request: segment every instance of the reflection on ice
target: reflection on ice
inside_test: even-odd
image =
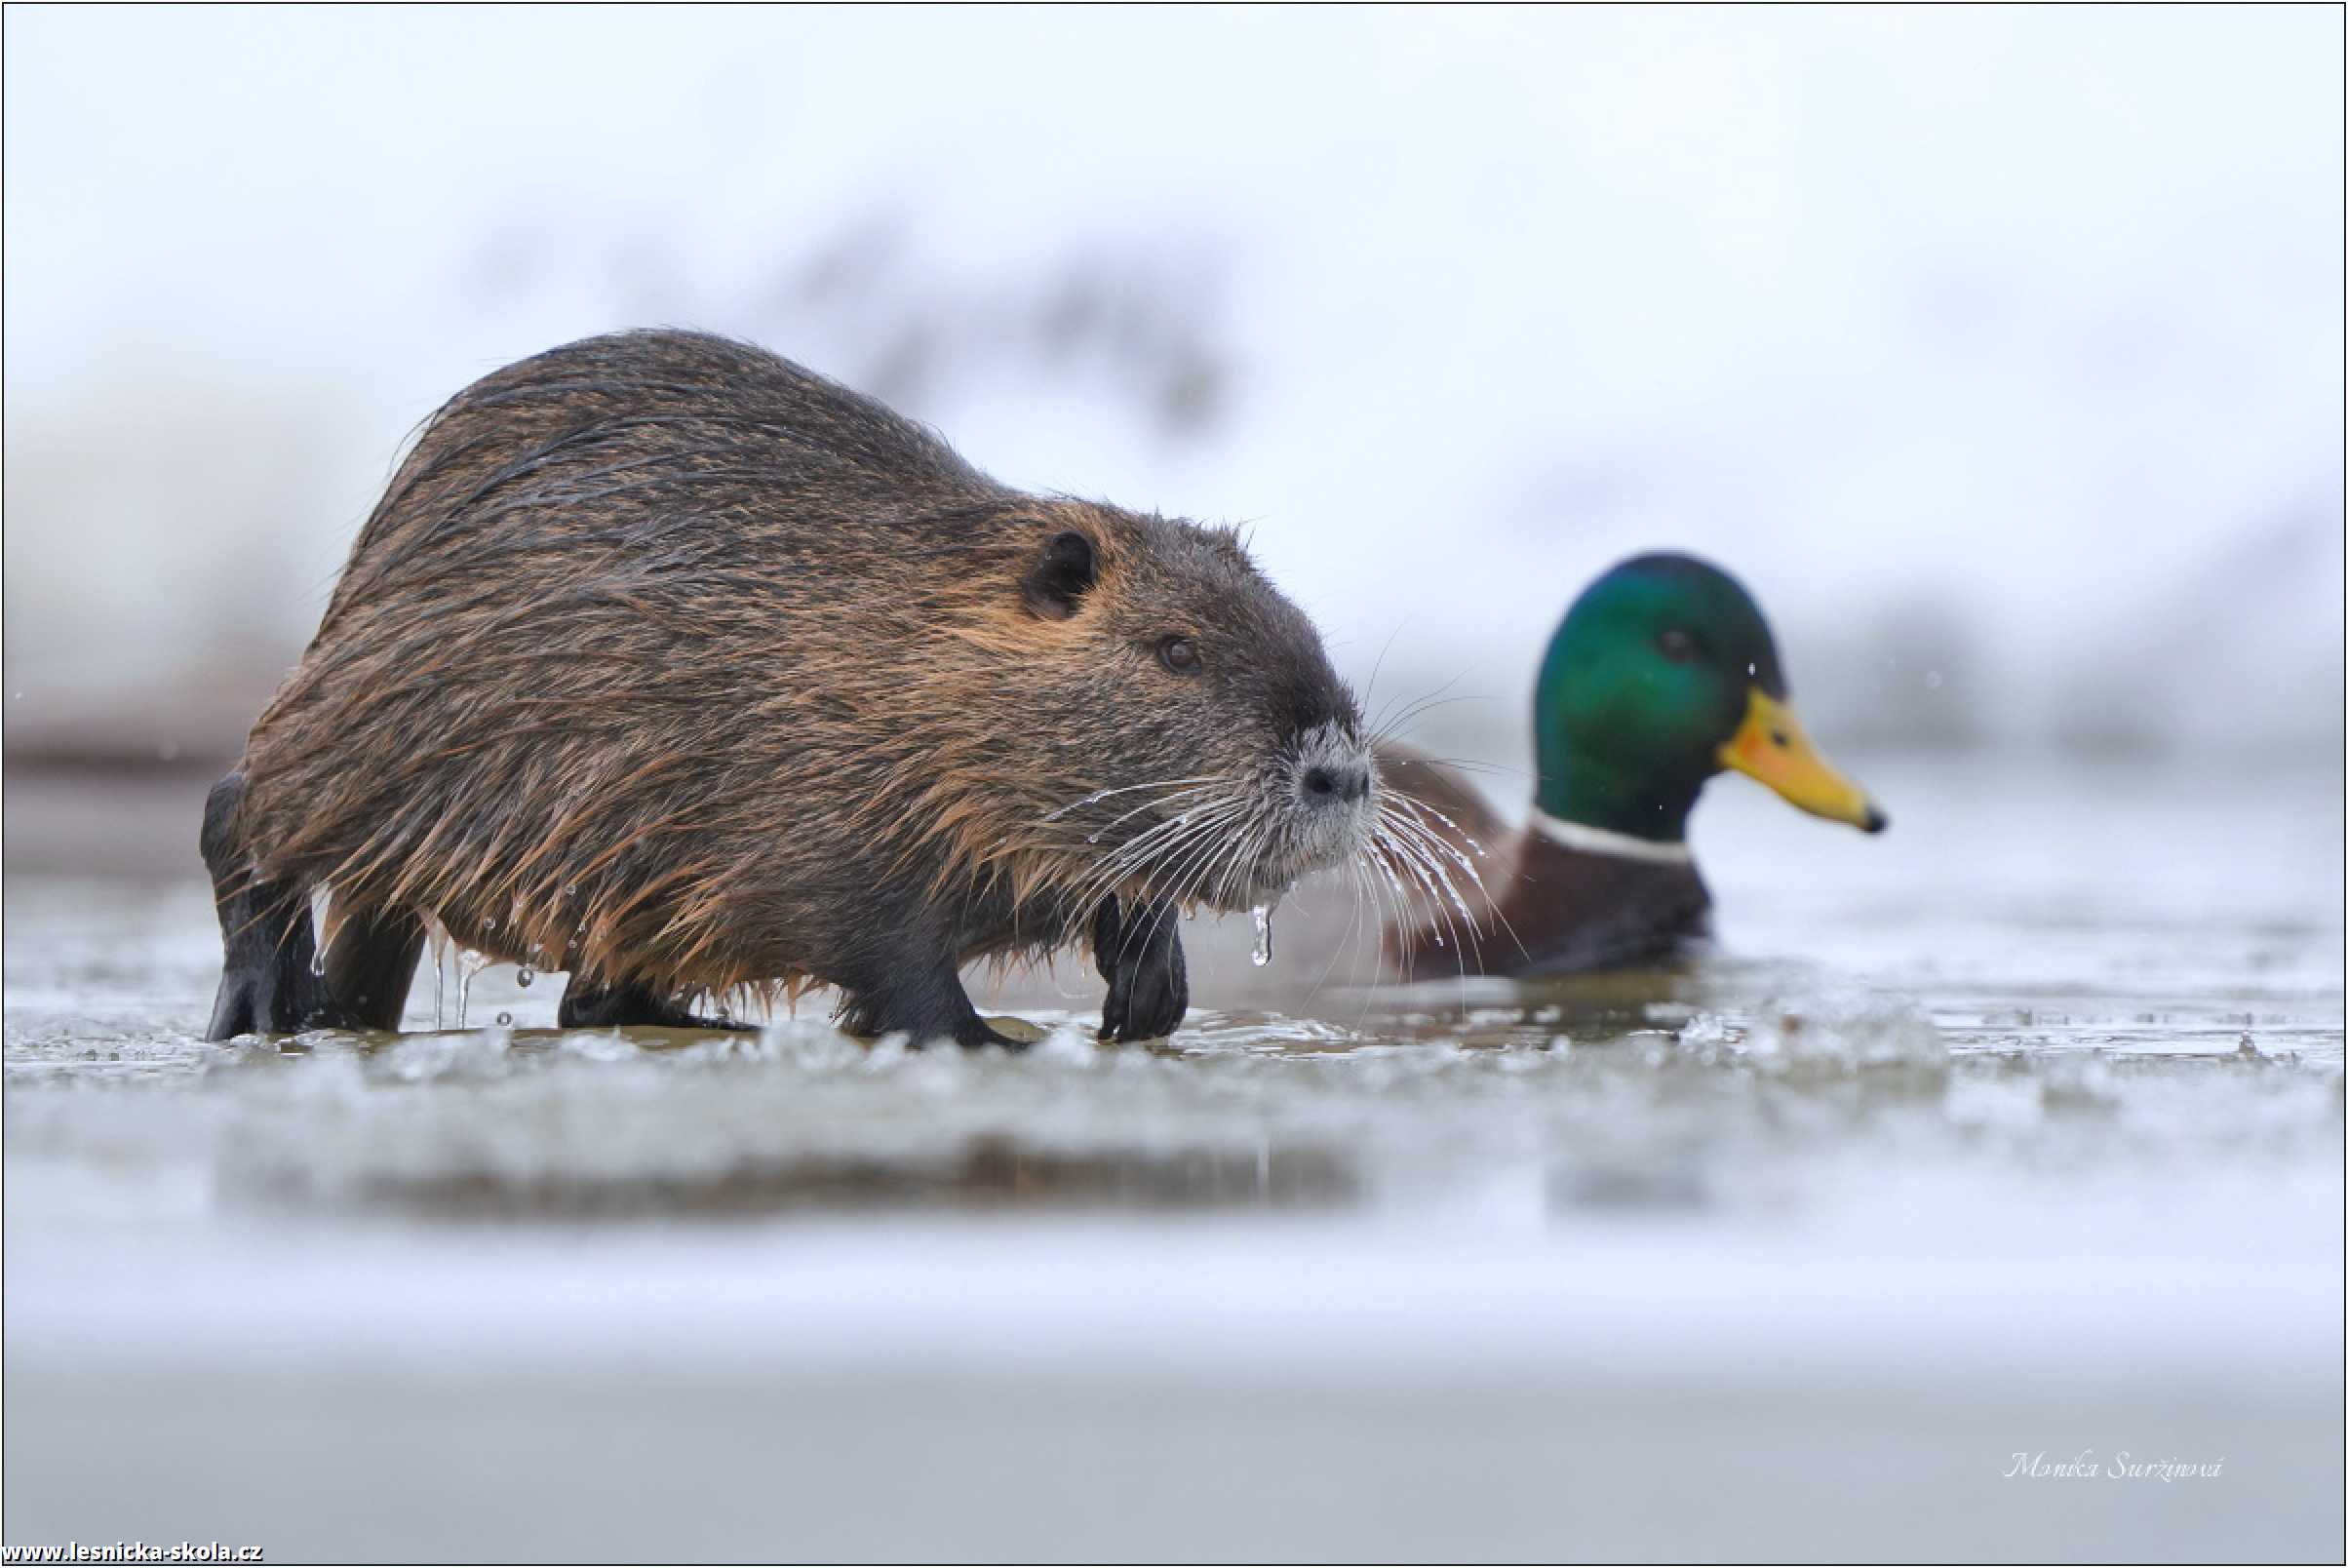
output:
[[[1897,780],[1905,836],[1834,860],[1762,815],[1722,843],[1783,854],[1720,870],[1725,951],[1676,970],[1543,982],[1350,988],[1304,897],[1283,904],[1279,963],[1252,966],[1248,921],[1193,929],[1195,1012],[1172,1041],[1119,1048],[1092,1039],[1097,993],[1071,972],[979,1000],[1037,1026],[1029,1050],[923,1050],[843,1037],[814,1008],[752,1034],[557,1031],[558,976],[473,976],[470,1015],[514,1026],[208,1045],[194,1037],[218,957],[206,888],[9,880],[6,1078],[10,1519],[31,1495],[60,1539],[123,1535],[88,1476],[137,1473],[153,1537],[269,1525],[334,1556],[387,1465],[446,1501],[494,1473],[498,1506],[404,1509],[384,1541],[530,1555],[498,1518],[585,1520],[575,1556],[644,1540],[643,1487],[700,1496],[716,1464],[752,1513],[706,1513],[711,1556],[845,1517],[844,1555],[1035,1554],[1035,1520],[1098,1504],[1108,1551],[1170,1470],[1265,1502],[1245,1537],[1325,1556],[1394,1501],[1419,1545],[1457,1548],[1463,1509],[1410,1502],[1403,1471],[1478,1489],[1493,1557],[1542,1556],[1565,1536],[1556,1475],[1597,1476],[1652,1552],[1657,1519],[1693,1521],[1681,1556],[1734,1555],[1759,1538],[1816,1545],[1819,1495],[1857,1531],[1843,1555],[1877,1556],[1971,1474],[1959,1554],[2002,1557],[2049,1538],[2107,1541],[2114,1555],[2299,1548],[2337,1522],[2342,1073],[2337,875],[2293,846],[2337,818],[2335,788],[2207,812],[2044,792],[2059,845],[1984,858],[1979,806],[1935,772]],[[2263,1455],[2192,1499],[2015,1490],[1995,1472],[2016,1445],[2061,1442]],[[906,1446],[928,1435],[923,1485],[959,1484],[945,1536],[888,1536]],[[2228,843],[2142,877],[2139,843],[2185,843],[2215,822]],[[970,1470],[1014,1423],[1013,1470]],[[486,1447],[451,1450],[450,1409]],[[1692,1473],[1716,1507],[1684,1507]]]

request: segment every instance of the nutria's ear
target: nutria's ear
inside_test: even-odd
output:
[[[1066,619],[1076,613],[1081,596],[1093,586],[1096,572],[1095,553],[1091,541],[1081,532],[1067,529],[1050,537],[1023,581],[1023,594],[1029,606],[1038,615],[1048,619]]]

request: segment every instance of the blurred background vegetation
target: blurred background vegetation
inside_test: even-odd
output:
[[[1556,615],[1589,576],[1637,548],[1693,548],[1737,570],[1771,610],[1813,729],[1838,751],[2024,746],[2153,758],[2337,756],[2341,741],[2341,17],[2332,10],[1793,10],[1440,12],[11,11],[6,18],[6,750],[11,766],[218,767],[307,639],[343,555],[413,426],[476,374],[559,341],[626,325],[685,324],[747,336],[899,404],[1004,480],[1252,526],[1257,550],[1363,683],[1390,642],[1374,698],[1448,689],[1421,739],[1522,766],[1533,666]]]

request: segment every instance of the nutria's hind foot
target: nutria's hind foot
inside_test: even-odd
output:
[[[1096,965],[1110,986],[1098,1038],[1125,1042],[1169,1037],[1187,1012],[1189,1001],[1187,966],[1174,908],[1165,901],[1154,901],[1129,913],[1120,910],[1119,900],[1112,894],[1096,914],[1092,935]]]
[[[258,881],[234,825],[246,779],[240,770],[215,783],[208,798],[198,845],[213,879],[224,949],[223,972],[205,1039],[215,1042],[246,1034],[282,1035],[320,1029],[397,1029],[424,941],[423,922],[409,911],[359,912],[342,921],[322,960],[319,953],[306,889],[291,882]]]
[[[316,950],[305,890],[288,883],[257,881],[234,832],[234,819],[246,783],[241,771],[227,774],[209,793],[198,844],[213,881],[223,944],[223,971],[205,1039],[216,1042],[247,1034],[294,1034],[315,1026],[325,1000],[324,982],[314,970]]]
[[[750,1031],[758,1026],[729,1020],[704,1018],[690,1012],[673,1000],[642,984],[631,983],[606,987],[574,977],[567,987],[558,1011],[558,1024],[565,1029],[649,1027],[719,1031]]]

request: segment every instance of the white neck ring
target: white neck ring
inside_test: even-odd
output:
[[[1528,822],[1529,830],[1557,844],[1580,851],[1652,863],[1685,866],[1692,864],[1692,855],[1685,842],[1658,842],[1555,817],[1534,807]]]

